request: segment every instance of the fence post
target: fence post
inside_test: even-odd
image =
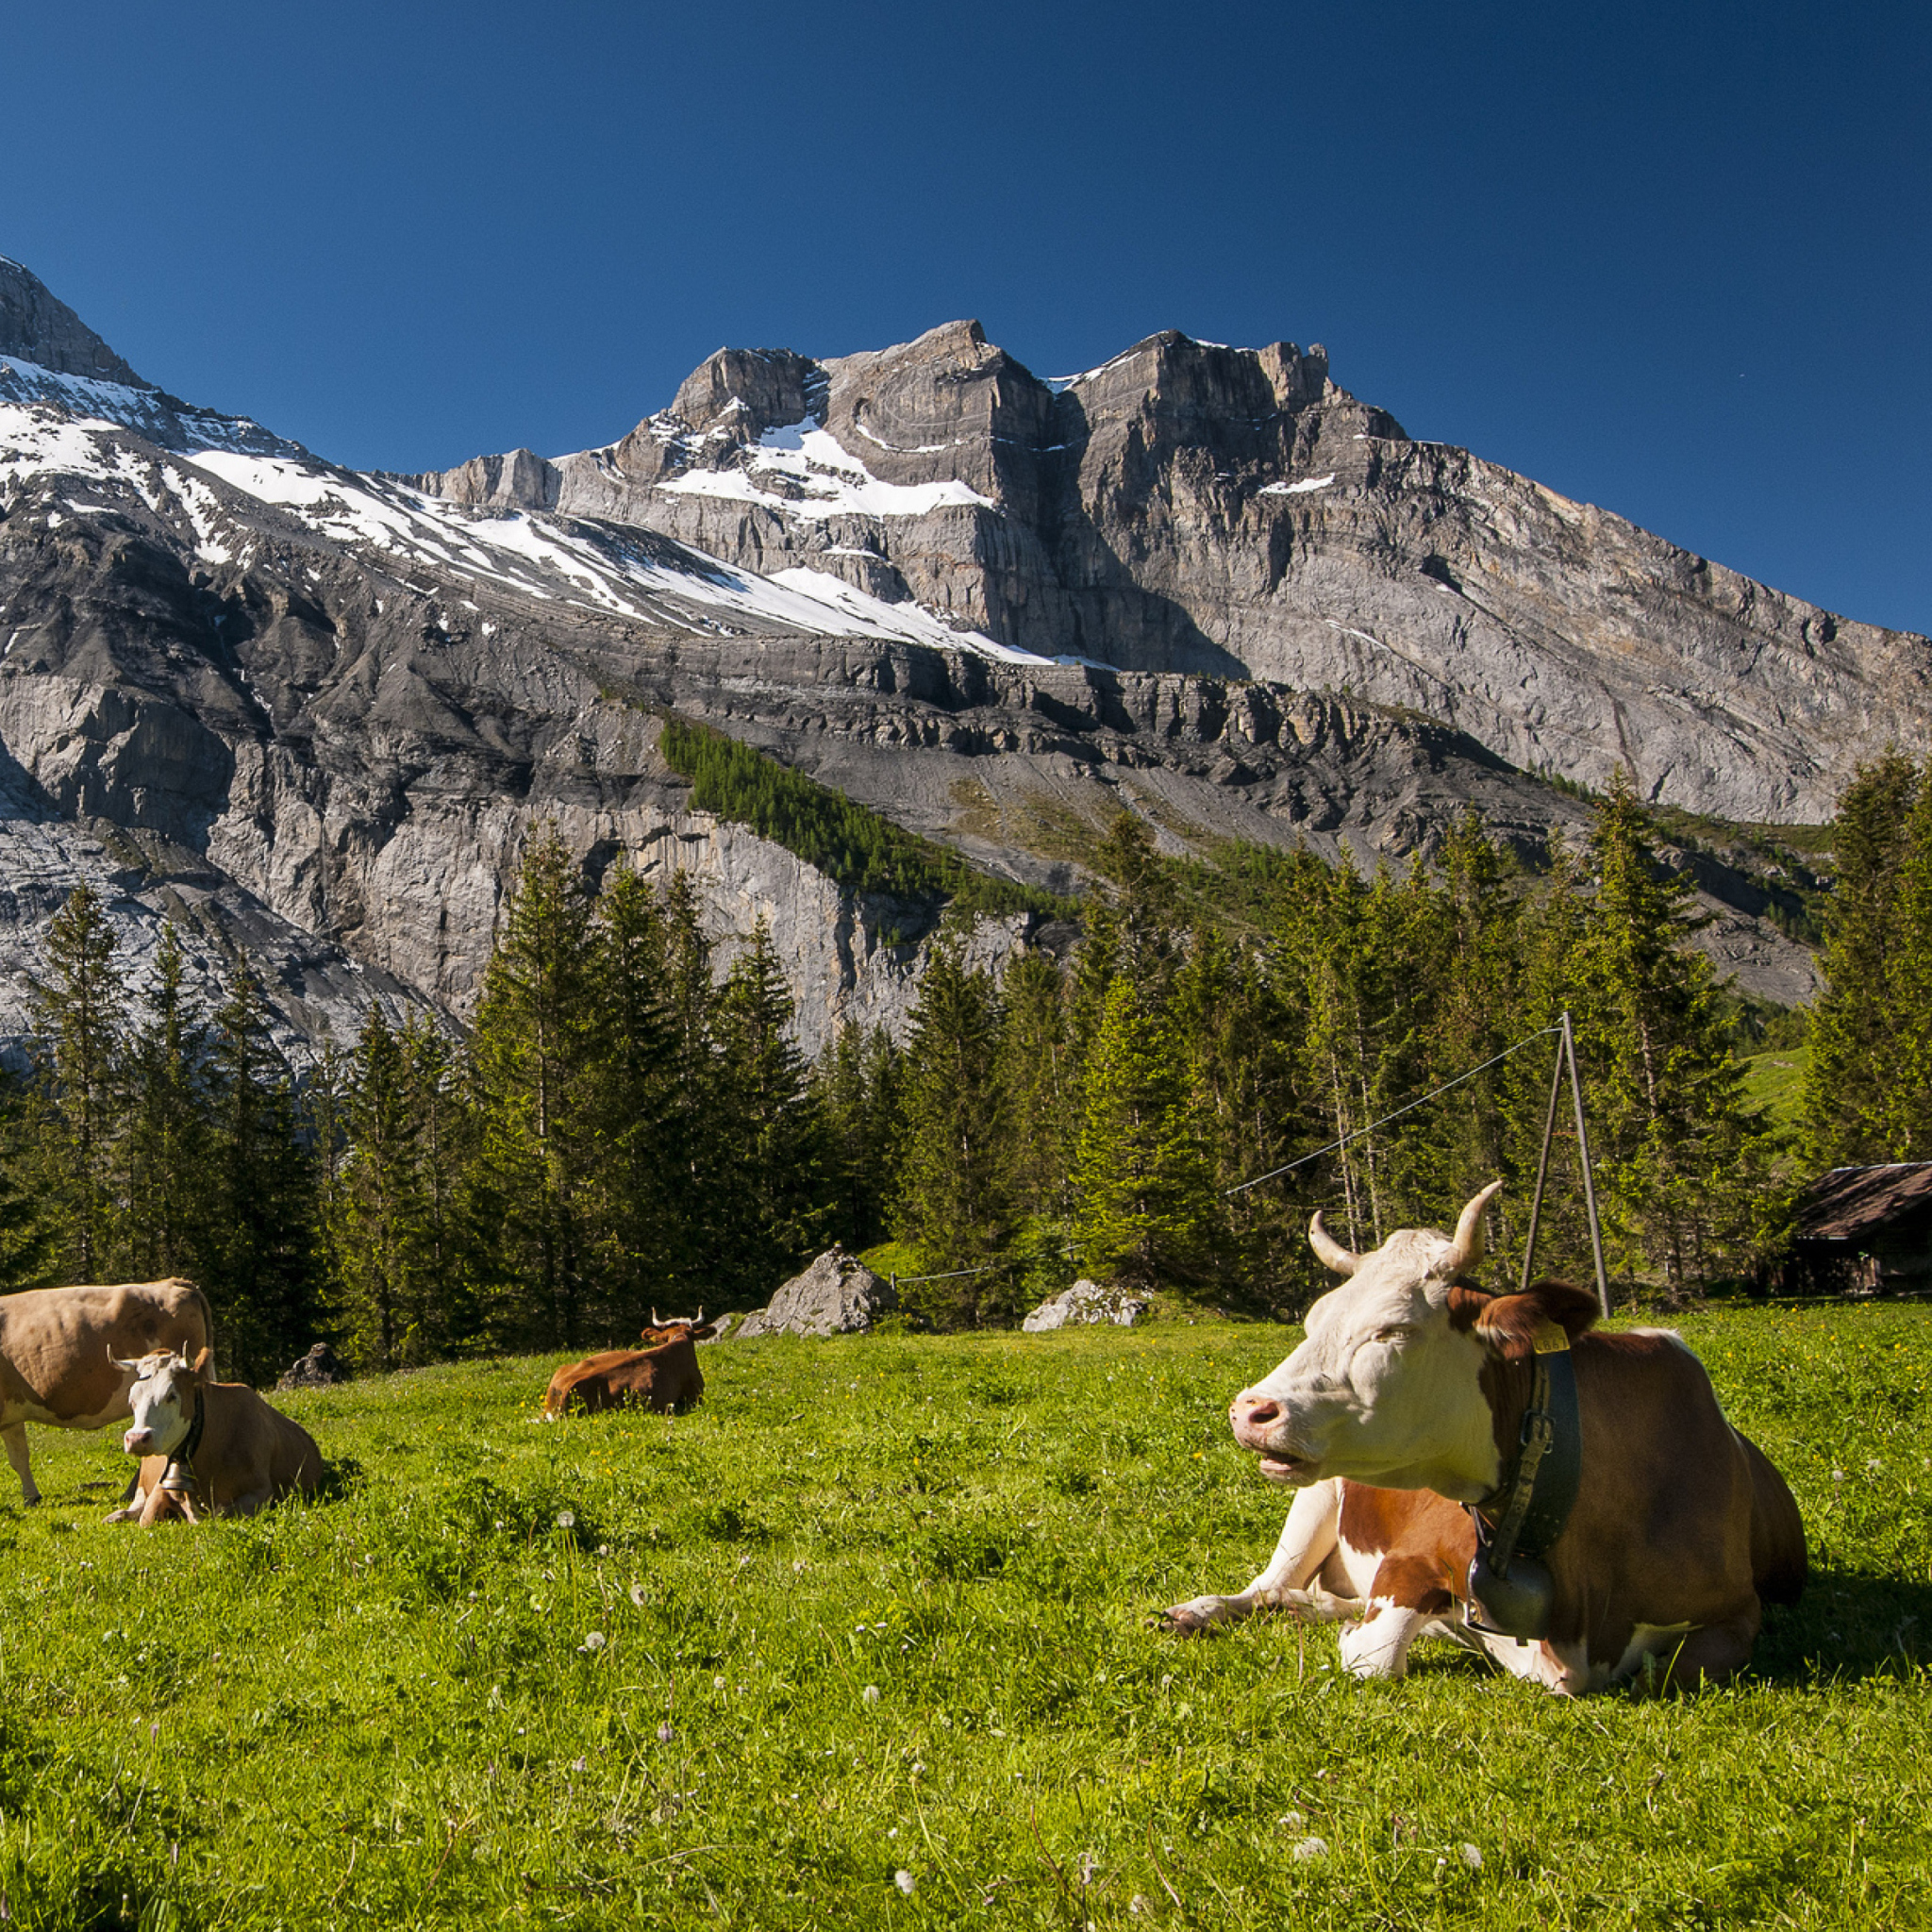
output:
[[[1526,1238],[1521,1286],[1522,1291],[1526,1292],[1531,1283],[1534,1256],[1539,1237],[1541,1210],[1544,1195],[1548,1165],[1557,1123],[1560,1091],[1565,1066],[1560,1038],[1553,1058],[1552,1086]]]

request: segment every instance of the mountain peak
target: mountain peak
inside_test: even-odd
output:
[[[17,261],[0,256],[0,355],[12,356],[58,374],[143,389],[152,388],[66,305],[58,300],[36,275]]]

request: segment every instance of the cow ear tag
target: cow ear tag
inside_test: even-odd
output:
[[[1533,1352],[1538,1355],[1544,1355],[1569,1352],[1570,1341],[1566,1330],[1559,1324],[1543,1316],[1539,1322],[1532,1340]]]

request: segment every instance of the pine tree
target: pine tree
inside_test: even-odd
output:
[[[30,998],[37,1026],[47,1049],[37,1133],[41,1187],[62,1229],[58,1268],[70,1281],[100,1281],[112,1254],[118,1205],[114,1182],[123,1114],[123,1058],[125,1014],[125,981],[113,962],[115,941],[112,924],[98,896],[85,884],[77,887],[50,924],[47,948],[48,980],[31,982]]]
[[[147,995],[149,1017],[134,1035],[126,1058],[125,1219],[120,1242],[126,1273],[135,1279],[195,1274],[205,1224],[210,1147],[209,1098],[207,1086],[208,1027],[185,985],[186,961],[174,925],[162,924],[154,986]]]
[[[1087,1074],[1084,1109],[1075,1171],[1074,1248],[1083,1271],[1100,1279],[1126,1275],[1143,1279],[1192,1278],[1212,1243],[1217,1211],[1212,1180],[1191,1112],[1182,1051],[1164,1011],[1148,1004],[1124,974],[1110,985]]]
[[[322,1324],[320,1250],[313,1160],[305,1144],[292,1085],[269,1038],[267,1009],[249,966],[238,960],[229,974],[225,1001],[214,1016],[208,1064],[209,1119],[207,1200],[199,1241],[200,1277],[224,1339],[221,1359],[245,1375],[258,1378],[275,1372],[308,1346]]]
[[[470,1177],[477,1261],[491,1302],[491,1319],[501,1340],[527,1346],[581,1345],[596,1314],[594,1191],[597,1160],[594,1072],[602,1048],[591,903],[575,866],[552,827],[533,837],[525,851],[495,951],[486,970],[471,1053],[478,1132]]]
[[[678,1272],[665,1263],[675,1236],[675,1169],[668,1158],[671,1122],[677,1110],[674,1031],[665,998],[668,942],[663,908],[642,877],[626,862],[612,869],[599,896],[595,974],[602,1015],[601,1048],[594,1070],[595,1108],[600,1122],[597,1221],[606,1254],[610,1325],[621,1331],[641,1324],[657,1300],[671,1301]]]
[[[724,1282],[728,1292],[764,1298],[815,1251],[824,1231],[818,1193],[822,1158],[818,1115],[809,1096],[805,1063],[791,1035],[794,1008],[767,924],[760,917],[748,943],[734,961],[717,1001],[714,1024],[719,1058],[719,1120],[730,1158],[713,1177],[719,1200],[729,1205]]]
[[[845,1022],[812,1074],[812,1093],[823,1125],[825,1158],[824,1180],[831,1229],[848,1248],[861,1252],[886,1238],[888,1212],[896,1191],[900,1056],[882,1027],[868,1037],[855,1022]]]
[[[34,1097],[12,1072],[0,1068],[0,1293],[51,1285],[60,1253],[60,1224],[42,1191],[36,1129],[45,1123]]]
[[[1681,1299],[1695,1281],[1741,1263],[1754,1238],[1745,1177],[1761,1173],[1771,1153],[1763,1123],[1744,1106],[1742,1075],[1726,1041],[1710,962],[1688,943],[1696,927],[1690,881],[1660,864],[1641,808],[1621,772],[1591,832],[1598,884],[1582,947],[1584,1016],[1577,1042],[1599,1130],[1606,1233],[1620,1249],[1624,1272],[1656,1271],[1672,1299]]]
[[[419,1117],[407,1040],[391,1029],[379,1005],[371,1003],[356,1049],[344,1106],[351,1151],[341,1169],[336,1250],[342,1294],[345,1339],[355,1359],[365,1367],[388,1372],[421,1357],[423,1338],[414,1271],[424,1221]]]
[[[933,949],[909,1023],[907,1057],[906,1122],[895,1233],[917,1250],[927,1273],[982,1269],[1001,1259],[1015,1231],[1007,1181],[1007,1130],[995,1072],[998,1044],[998,1004],[991,975],[966,967],[956,941],[946,940]],[[998,1275],[974,1274],[905,1291],[908,1308],[941,1326],[974,1326],[1008,1304],[1011,1287]]]
[[[1879,1143],[1891,1160],[1923,1161],[1932,1158],[1932,763],[1919,779],[1897,869],[1896,895],[1887,956],[1891,999],[1891,1052],[1870,1066],[1869,1077],[1875,1093]]]
[[[1808,1154],[1816,1167],[1883,1162],[1897,1158],[1899,1116],[1893,1095],[1902,1010],[1908,1003],[1898,980],[1911,961],[1912,944],[1900,897],[1929,787],[1908,759],[1892,750],[1857,771],[1840,798],[1833,831],[1835,875],[1819,967],[1823,986],[1813,1005],[1804,1112]]]
[[[722,1070],[712,1025],[718,995],[712,980],[711,946],[700,922],[697,894],[689,874],[679,870],[661,893],[664,926],[663,1011],[668,1032],[668,1102],[663,1119],[666,1242],[663,1259],[667,1304],[693,1309],[708,1293],[716,1307],[723,1275],[736,1251],[730,1202],[716,1179],[722,1167],[737,1158],[720,1111]]]

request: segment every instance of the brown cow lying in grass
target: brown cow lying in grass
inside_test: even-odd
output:
[[[1314,1218],[1309,1238],[1320,1259],[1348,1279],[1309,1310],[1303,1344],[1273,1373],[1234,1398],[1230,1420],[1237,1441],[1258,1457],[1261,1475],[1298,1490],[1273,1561],[1238,1595],[1198,1597],[1166,1611],[1171,1628],[1197,1633],[1274,1605],[1357,1621],[1342,1633],[1343,1662],[1360,1675],[1401,1675],[1414,1636],[1442,1633],[1482,1649],[1511,1673],[1567,1695],[1645,1675],[1675,1689],[1724,1680],[1748,1661],[1766,1604],[1795,1602],[1807,1579],[1805,1531],[1791,1492],[1765,1457],[1724,1419],[1706,1372],[1675,1335],[1648,1328],[1595,1334],[1595,1299],[1560,1282],[1493,1297],[1461,1278],[1483,1256],[1482,1221],[1493,1185],[1466,1205],[1455,1236],[1403,1229],[1367,1255],[1343,1250]],[[1520,1616],[1502,1620],[1476,1565],[1478,1533],[1494,1540],[1520,1485],[1525,1415],[1540,1357],[1570,1360],[1576,1422],[1574,1485],[1544,1541],[1518,1550]],[[1466,1615],[1473,1594],[1491,1611],[1485,1626]]]
[[[542,1403],[545,1421],[558,1421],[574,1404],[587,1414],[625,1406],[669,1413],[692,1407],[703,1394],[704,1381],[693,1344],[711,1339],[715,1326],[705,1324],[701,1307],[696,1317],[660,1322],[653,1309],[653,1324],[641,1332],[642,1349],[608,1350],[556,1371]]]
[[[129,1397],[133,1420],[123,1440],[127,1454],[142,1457],[136,1499],[108,1517],[109,1523],[136,1519],[146,1527],[173,1513],[197,1524],[205,1513],[246,1516],[295,1490],[313,1493],[324,1476],[323,1457],[309,1435],[245,1385],[208,1380],[209,1351],[202,1349],[192,1365],[179,1355],[164,1351],[116,1365],[136,1374]]]

